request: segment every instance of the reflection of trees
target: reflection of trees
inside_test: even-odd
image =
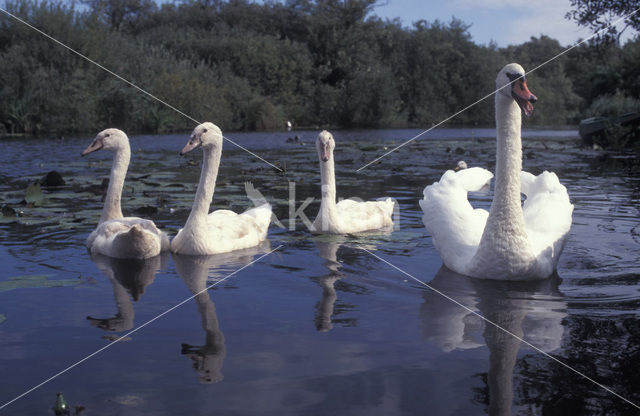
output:
[[[214,283],[216,278],[224,278],[223,272],[217,270],[222,266],[230,273],[234,270],[251,262],[254,256],[268,252],[270,248],[269,241],[264,241],[260,246],[222,254],[206,256],[192,256],[173,254],[174,262],[178,273],[191,292],[195,295],[194,299],[201,317],[202,325],[205,332],[205,345],[198,346],[182,343],[181,354],[185,355],[193,361],[193,368],[198,374],[198,378],[201,383],[217,383],[223,379],[222,368],[226,353],[225,338],[220,328],[215,306],[208,292],[207,287]]]
[[[476,390],[476,401],[487,404],[490,415],[510,415],[513,399],[513,373],[521,341],[503,330],[508,331],[546,352],[559,348],[563,332],[562,320],[565,316],[565,307],[557,288],[559,281],[557,277],[538,282],[506,282],[471,279],[448,270],[443,266],[429,285],[501,327],[499,328],[486,322],[474,314],[431,290],[426,291],[420,311],[424,336],[444,351],[480,347],[480,330],[490,353],[489,371],[485,381],[488,385],[488,390]]]
[[[139,300],[146,287],[153,282],[156,273],[168,258],[166,254],[143,260],[133,259],[118,259],[96,254],[90,257],[96,265],[109,279],[113,285],[114,295],[118,312],[114,317],[106,318],[95,318],[90,316],[86,316],[92,325],[107,331],[124,331],[134,328],[134,308],[129,296],[135,301]]]
[[[622,318],[618,315],[614,316],[589,316],[571,315],[566,325],[570,330],[564,356],[559,358],[565,363],[611,389],[623,397],[637,404],[640,402],[638,362],[640,358],[640,321],[635,317]],[[528,354],[517,363],[518,373],[528,381],[519,387],[519,396],[522,404],[539,407],[541,414],[575,415],[590,414],[624,415],[637,414],[638,410],[619,398],[581,377],[562,365],[533,354]]]

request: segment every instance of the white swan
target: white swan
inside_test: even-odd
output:
[[[123,131],[111,128],[100,132],[89,146],[82,152],[82,156],[101,149],[114,151],[114,156],[110,176],[109,184],[101,217],[97,227],[89,236],[87,240],[87,246],[92,254],[101,254],[111,257],[141,259],[153,257],[169,249],[169,240],[167,235],[156,227],[153,221],[134,217],[123,217],[121,209],[121,195],[130,159],[131,152],[128,138]]]
[[[175,253],[193,255],[206,255],[229,252],[235,250],[252,247],[257,245],[266,238],[267,232],[271,217],[271,207],[268,203],[248,210],[241,214],[228,210],[217,210],[209,214],[209,209],[215,188],[222,150],[222,131],[215,125],[207,121],[195,128],[188,142],[180,153],[182,155],[198,147],[202,147],[204,156],[200,179],[192,209],[185,225],[171,241],[171,251]]]
[[[312,225],[312,231],[336,234],[354,233],[385,228],[393,225],[392,217],[395,203],[391,198],[380,201],[368,201],[364,202],[351,199],[346,199],[336,203],[336,189],[333,152],[335,144],[332,134],[327,131],[323,131],[317,136],[316,147],[320,161],[322,198],[319,212]]]
[[[483,209],[473,209],[467,199],[467,192],[480,190],[494,175],[481,168],[464,169],[457,172],[447,171],[440,181],[424,188],[424,199],[419,202],[424,213],[423,220],[446,266],[456,272],[473,277],[503,280],[526,280],[547,278],[554,272],[571,225],[573,207],[566,190],[555,174],[546,171],[537,176],[522,171],[521,109],[529,116],[533,110],[533,104],[537,99],[528,89],[524,75],[524,70],[519,64],[509,64],[499,72],[496,82],[498,90],[495,97],[497,132],[497,149],[496,180],[494,197],[489,214]],[[521,202],[521,192],[527,197],[523,207]]]

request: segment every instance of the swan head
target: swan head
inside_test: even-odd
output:
[[[512,63],[505,66],[498,74],[496,81],[496,86],[498,90],[498,93],[509,97],[515,100],[527,117],[533,113],[533,103],[537,102],[537,97],[529,91],[526,83],[525,72],[521,65],[516,63]]]
[[[325,130],[318,134],[316,142],[316,147],[319,157],[322,162],[326,162],[330,160],[332,156],[335,146],[335,142],[333,137],[331,133]]]
[[[188,142],[181,151],[179,155],[183,155],[199,147],[203,147],[203,149],[217,148],[222,146],[223,137],[220,128],[211,122],[206,122],[197,126],[193,131]]]
[[[468,168],[468,167],[467,163],[463,160],[459,160],[461,161],[458,161],[456,166],[454,170],[454,171],[458,171],[463,170]]]
[[[118,129],[110,128],[102,131],[97,135],[93,141],[81,154],[83,156],[101,149],[112,150],[120,149],[128,146],[128,138],[124,132]]]

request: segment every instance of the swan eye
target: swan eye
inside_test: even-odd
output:
[[[206,127],[203,131],[203,133],[206,133],[207,131]]]
[[[104,136],[106,137],[110,137],[110,134],[108,133]]]
[[[518,79],[525,80],[525,76],[523,74],[517,73],[509,73],[507,72],[506,74],[509,79],[512,83]]]

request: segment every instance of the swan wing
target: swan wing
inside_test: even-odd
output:
[[[384,200],[378,201],[360,201],[352,199],[348,199],[342,200],[336,204],[336,210],[344,233],[354,233],[385,228],[393,225],[393,212],[395,204],[391,197]]]
[[[468,191],[478,191],[488,184],[494,175],[486,169],[475,167],[455,172],[451,170],[444,173],[440,180],[426,187],[423,192],[424,196],[419,202],[424,214],[423,223],[432,236],[434,245],[439,252],[445,265],[456,272],[464,274],[466,266],[477,249],[488,217],[488,211],[481,209],[474,209],[468,200]]]
[[[256,246],[266,238],[267,232],[271,219],[271,206],[267,203],[238,214],[229,210],[218,210],[209,214],[207,218],[207,225],[208,250],[210,254],[221,253]]]
[[[157,256],[161,252],[169,249],[169,240],[168,236],[157,228],[153,221],[135,217],[125,217],[125,218],[109,220],[102,223],[91,233],[87,240],[87,246],[91,253],[104,255],[117,258],[134,258],[139,259]]]
[[[545,171],[539,175],[535,176],[527,172],[522,172],[521,179],[522,192],[527,196],[523,206],[523,213],[526,231],[534,254],[539,262],[547,263],[550,268],[554,270],[571,226],[573,206],[570,202],[566,187],[560,183],[557,176],[551,172]]]

